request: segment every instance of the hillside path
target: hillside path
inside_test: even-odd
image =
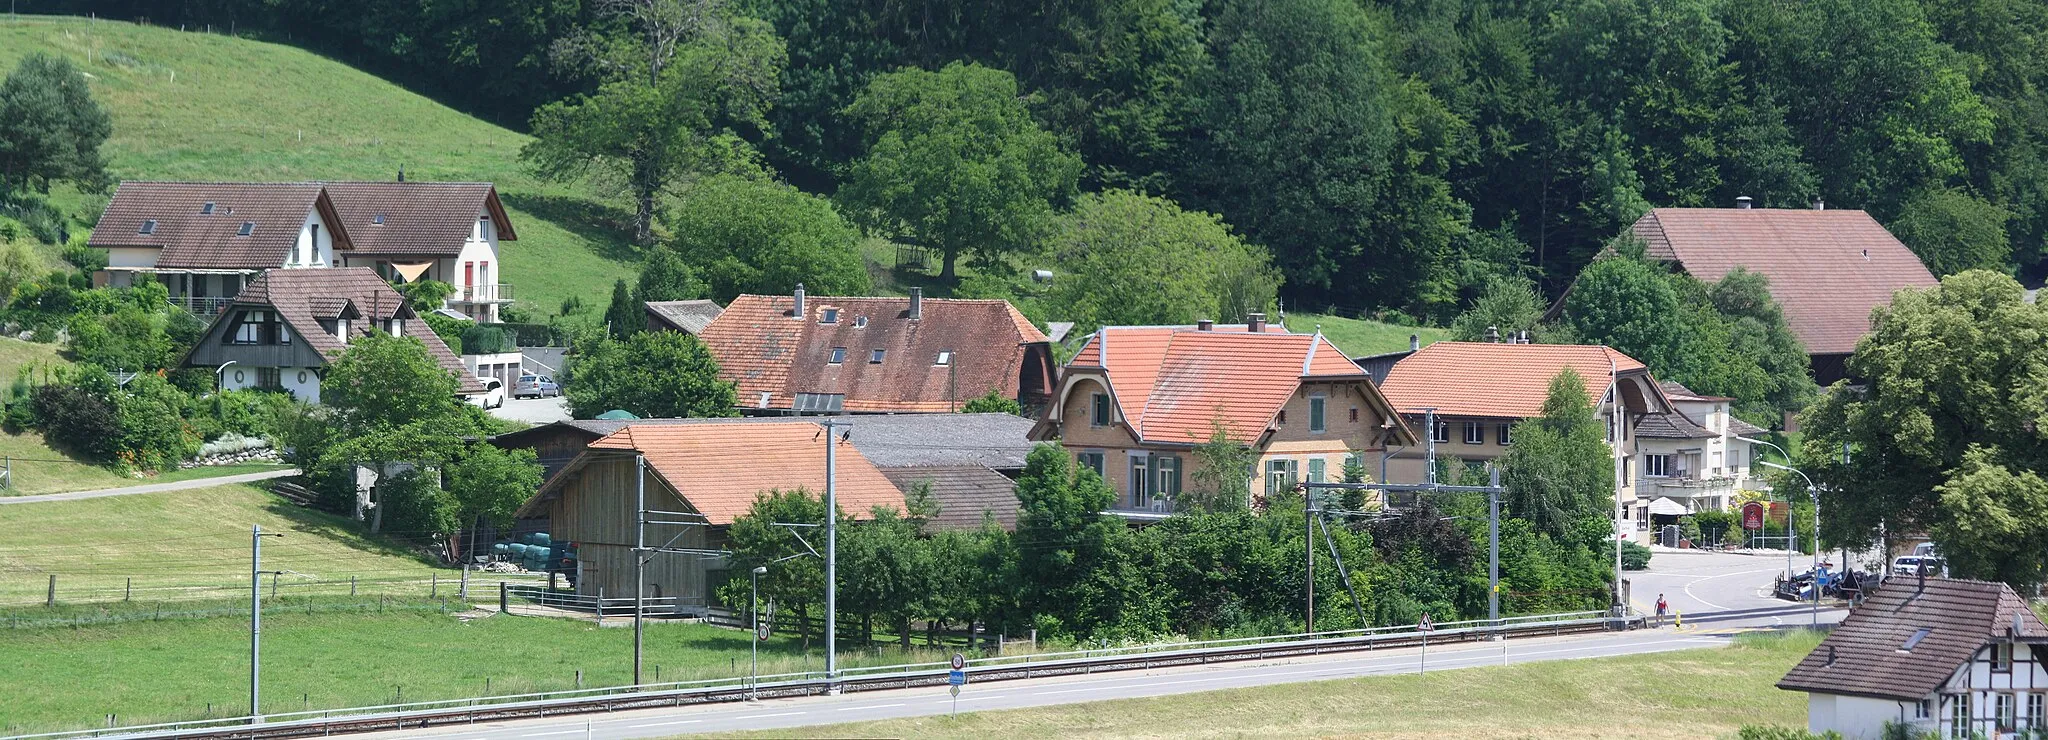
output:
[[[0,497],[0,505],[36,503],[87,499],[191,489],[252,482],[297,475],[301,472],[296,467],[261,472],[105,489],[36,495],[13,497]]]

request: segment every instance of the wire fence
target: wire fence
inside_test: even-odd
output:
[[[104,578],[76,586],[65,575],[47,575],[42,593],[28,599],[16,590],[0,601],[0,628],[12,629],[248,615],[251,583],[219,584],[164,583],[147,576],[117,579],[119,585],[108,585]],[[391,609],[461,610],[469,603],[497,602],[498,582],[541,582],[545,580],[529,574],[474,573],[465,578],[462,571],[396,576],[350,576],[310,579],[287,573],[263,574],[259,588],[267,609],[278,608],[309,613],[340,612],[376,612]]]

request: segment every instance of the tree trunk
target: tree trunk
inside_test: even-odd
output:
[[[873,614],[863,614],[862,619],[862,641],[864,645],[871,645],[873,642]]]
[[[943,250],[942,270],[939,276],[940,280],[949,284],[955,281],[957,276],[956,266],[959,255],[956,249],[948,248]]]
[[[631,179],[635,198],[634,241],[637,246],[653,247],[652,223],[656,194],[661,185],[652,155],[642,154],[635,157]]]
[[[907,652],[911,646],[910,618],[907,613],[899,616],[897,620],[900,647]]]

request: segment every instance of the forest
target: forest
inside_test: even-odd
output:
[[[1270,257],[1271,276],[1255,258],[1239,272],[1276,285],[1284,308],[1448,322],[1498,279],[1525,281],[1547,300],[1649,206],[1726,207],[1745,194],[1762,207],[1867,209],[1942,274],[1980,267],[2034,279],[2042,273],[2048,197],[2048,7],[2026,0],[1070,0],[1058,2],[947,2],[903,0],[449,0],[357,3],[323,0],[74,1],[59,8],[169,26],[204,24],[312,48],[569,149],[528,152],[535,169],[565,177],[599,177],[608,156],[620,191],[641,200],[635,236],[653,244],[668,209],[707,175],[752,177],[828,200],[865,232],[946,252],[995,275],[1090,251],[1079,214],[1112,215],[1141,195],[1162,218],[1196,215]],[[648,168],[647,141],[594,141],[591,102],[620,102],[637,74],[662,98],[643,112],[683,133],[658,142],[672,162]],[[979,185],[986,195],[933,214],[934,186],[905,176],[958,164],[940,188]],[[1003,255],[1030,251],[1030,265]]]

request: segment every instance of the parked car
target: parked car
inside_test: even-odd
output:
[[[1939,557],[1919,555],[1909,555],[1896,558],[1892,564],[1892,571],[1894,575],[1914,576],[1921,575],[1944,575],[1946,571],[1945,561]]]
[[[502,407],[505,403],[506,395],[503,382],[495,378],[487,377],[478,377],[486,392],[469,397],[469,402],[482,408],[489,409]]]
[[[515,382],[512,393],[512,398],[542,398],[561,395],[561,388],[551,377],[531,374],[522,374]]]

